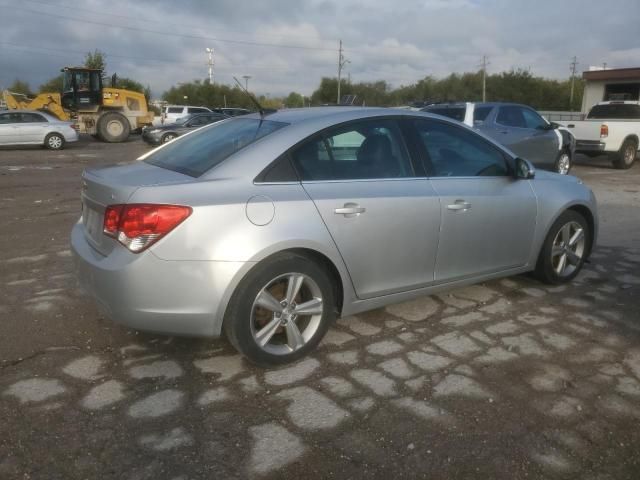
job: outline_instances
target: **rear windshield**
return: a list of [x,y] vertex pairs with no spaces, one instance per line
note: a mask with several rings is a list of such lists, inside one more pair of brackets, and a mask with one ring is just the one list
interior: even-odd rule
[[267,135],[287,125],[286,123],[257,119],[238,118],[216,123],[209,127],[198,130],[191,134],[177,139],[157,151],[144,160],[147,163],[191,176],[198,177],[233,154],[250,144]]
[[461,122],[464,120],[466,109],[465,107],[445,107],[441,108],[430,108],[423,110],[429,113],[440,115],[457,120]]
[[606,104],[604,105],[595,105],[590,111],[587,118],[592,119],[603,119],[607,118],[612,119],[640,119],[640,105],[630,104]]

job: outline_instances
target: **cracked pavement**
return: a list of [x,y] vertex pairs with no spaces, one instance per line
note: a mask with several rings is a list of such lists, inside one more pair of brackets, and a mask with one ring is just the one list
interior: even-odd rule
[[525,276],[511,277],[394,305],[337,321],[315,353],[297,363],[273,371],[256,368],[241,358],[225,340],[191,339],[156,336],[125,329],[101,318],[90,300],[82,295],[74,278],[68,245],[68,232],[79,214],[79,173],[85,166],[132,159],[146,149],[139,140],[112,146],[86,141],[61,153],[34,149],[0,150],[1,219],[5,227],[0,246],[0,478],[116,478],[120,479],[279,478],[518,478],[633,479],[640,473],[640,175],[640,164],[628,171],[611,170],[605,159],[585,160],[573,171],[594,189],[600,203],[601,237],[591,261],[572,284],[550,287]]

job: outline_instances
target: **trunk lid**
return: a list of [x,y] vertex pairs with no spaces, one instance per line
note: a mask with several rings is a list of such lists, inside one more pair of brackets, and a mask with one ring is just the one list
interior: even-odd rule
[[111,252],[118,241],[103,234],[104,211],[108,205],[121,204],[127,203],[135,191],[142,187],[181,183],[194,180],[192,178],[173,171],[164,169],[142,162],[127,165],[102,168],[88,169],[83,172],[82,179],[82,219],[85,237],[91,246],[105,256]]

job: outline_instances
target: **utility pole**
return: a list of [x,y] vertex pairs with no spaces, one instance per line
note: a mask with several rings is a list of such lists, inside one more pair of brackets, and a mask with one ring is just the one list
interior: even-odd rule
[[571,75],[570,97],[570,111],[573,111],[573,106],[574,86],[575,76],[576,72],[576,68],[578,64],[576,55],[574,56],[570,65]]
[[214,64],[213,59],[214,49],[209,47],[205,49],[208,54],[208,69],[209,85],[213,84],[213,68]]
[[248,80],[252,78],[252,76],[250,75],[244,75],[241,77],[245,79],[245,90],[249,91],[248,90]]
[[483,54],[482,61],[480,65],[480,66],[482,70],[482,101],[486,103],[486,68],[488,64],[489,66],[488,57],[484,55]]
[[343,54],[342,40],[339,41],[338,70],[338,76],[337,99],[337,103],[339,106],[341,97],[340,91],[341,89],[341,76],[343,67],[350,61],[346,59]]
[[605,61],[603,64],[603,70],[606,70],[607,66],[607,64]]

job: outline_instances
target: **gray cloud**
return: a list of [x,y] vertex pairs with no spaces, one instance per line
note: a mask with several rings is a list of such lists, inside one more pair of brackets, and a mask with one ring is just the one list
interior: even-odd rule
[[628,67],[640,65],[640,39],[635,33],[640,7],[638,0],[617,0],[605,3],[594,0],[537,1],[515,0],[405,0],[401,3],[376,0],[275,0],[267,2],[244,2],[237,0],[175,2],[166,0],[128,2],[124,0],[88,0],[84,2],[27,0],[9,7],[0,0],[3,22],[0,32],[0,86],[10,84],[14,78],[27,79],[34,88],[56,74],[62,66],[82,63],[85,52],[98,48],[107,53],[108,70],[149,84],[157,96],[173,84],[207,76],[205,47],[215,48],[215,81],[231,84],[233,75],[251,74],[250,87],[260,93],[285,94],[295,90],[309,95],[322,77],[336,75],[338,38],[343,40],[348,63],[346,71],[354,81],[385,80],[396,86],[414,82],[426,75],[444,76],[450,73],[476,70],[482,54],[490,56],[490,71],[529,67],[533,73],[555,78],[567,78],[570,58],[577,54],[582,69],[605,62],[610,66]]

